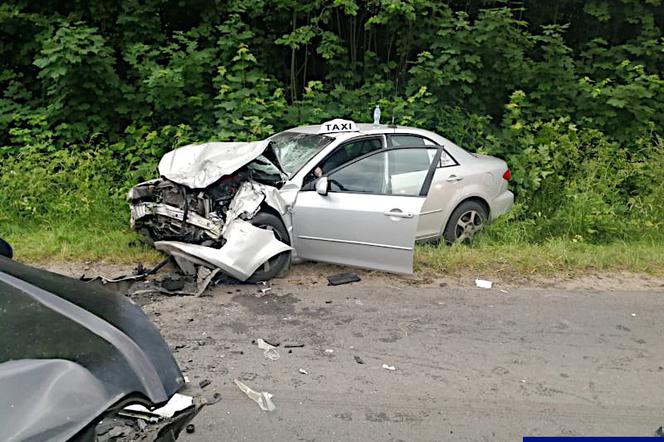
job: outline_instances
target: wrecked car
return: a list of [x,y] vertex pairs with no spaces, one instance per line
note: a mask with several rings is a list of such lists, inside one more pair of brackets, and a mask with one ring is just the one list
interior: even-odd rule
[[[0,441],[36,440],[65,440],[88,441],[121,440],[174,441],[200,408],[191,397],[177,393],[185,384],[182,373],[158,330],[138,307],[125,297],[64,276],[30,267],[0,255]],[[170,414],[150,420],[123,419],[132,407],[142,407],[149,414],[166,404]]]
[[346,120],[333,120],[319,125],[299,127],[282,132],[260,142],[242,143],[211,143],[184,146],[167,153],[159,163],[159,178],[139,184],[128,192],[132,227],[145,234],[156,248],[172,255],[181,266],[199,265],[216,268],[242,281],[260,281],[272,278],[285,271],[291,260],[313,260],[401,273],[411,273],[415,240],[466,241],[482,229],[485,224],[510,210],[514,196],[507,188],[511,173],[503,160],[489,156],[472,154],[433,132],[395,125],[361,124]]

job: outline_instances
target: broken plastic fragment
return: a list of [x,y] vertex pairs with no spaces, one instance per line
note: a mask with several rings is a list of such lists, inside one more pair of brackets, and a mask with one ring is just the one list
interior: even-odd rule
[[138,404],[130,405],[124,408],[121,414],[130,415],[137,417],[142,417],[141,415],[149,417],[171,418],[177,413],[189,407],[194,405],[193,397],[177,393],[162,407],[151,411],[142,405]]
[[306,375],[308,375],[308,372],[305,370],[301,368],[299,369],[299,373]]
[[476,279],[475,282],[476,286],[480,288],[491,289],[493,284],[492,281],[484,280],[480,279]]
[[236,379],[235,378],[234,382],[238,387],[242,391],[251,399],[256,402],[263,411],[272,411],[276,409],[276,407],[270,399],[274,396],[267,392],[260,392],[255,391],[243,383]]
[[395,366],[391,366],[387,364],[383,364],[382,367],[383,368],[391,371],[395,371],[396,370]]
[[280,356],[275,347],[267,343],[262,339],[258,338],[256,341],[258,348],[264,350],[264,356],[269,359],[274,361],[279,359]]

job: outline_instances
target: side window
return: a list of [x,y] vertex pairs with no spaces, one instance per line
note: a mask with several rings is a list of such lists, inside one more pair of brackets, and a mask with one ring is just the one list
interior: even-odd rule
[[329,156],[319,164],[319,166],[325,174],[354,159],[374,151],[382,148],[382,142],[381,138],[369,138],[347,143],[340,146]]
[[418,196],[425,182],[427,174],[436,152],[436,148],[413,148],[382,151],[353,163],[329,175],[330,192],[348,192],[387,195]]
[[391,144],[391,146],[396,147],[404,146],[405,147],[421,146],[428,145],[434,145],[435,143],[428,139],[417,135],[390,135],[389,137]]

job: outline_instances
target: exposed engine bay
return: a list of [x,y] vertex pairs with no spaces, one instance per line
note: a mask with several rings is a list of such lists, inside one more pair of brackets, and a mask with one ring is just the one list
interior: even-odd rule
[[[131,207],[131,227],[143,234],[156,248],[172,255],[185,273],[195,271],[192,264],[209,268],[216,268],[240,280],[247,280],[260,265],[268,266],[266,276],[272,277],[269,271],[270,259],[290,250],[288,235],[280,218],[287,210],[278,190],[287,179],[267,141],[253,143],[209,143],[202,145],[188,145],[170,152],[160,161],[159,170],[161,177],[138,184],[128,192],[127,199]],[[272,217],[266,225],[253,226],[252,220],[261,210],[269,212]]]

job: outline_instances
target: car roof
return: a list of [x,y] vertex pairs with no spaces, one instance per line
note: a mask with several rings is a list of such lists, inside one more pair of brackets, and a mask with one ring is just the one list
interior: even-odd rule
[[[431,138],[445,138],[430,131],[407,126],[395,125],[375,125],[368,123],[357,123],[357,131],[352,131],[328,133],[320,134],[340,140],[344,140],[364,135],[386,134],[395,133],[405,133],[424,136]],[[292,132],[296,132],[308,134],[318,134],[322,125],[309,125],[305,126],[300,126],[286,130]],[[448,142],[450,140],[444,139]]]

